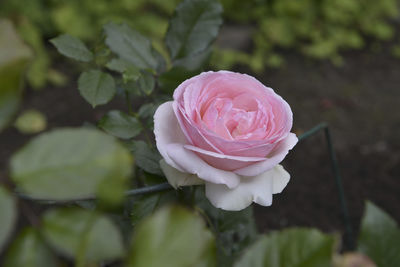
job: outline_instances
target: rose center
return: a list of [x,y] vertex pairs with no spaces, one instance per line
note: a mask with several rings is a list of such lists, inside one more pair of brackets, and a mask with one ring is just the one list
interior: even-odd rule
[[265,138],[267,120],[265,116],[264,108],[260,102],[252,96],[245,94],[241,94],[233,97],[217,97],[208,102],[206,106],[201,108],[203,112],[201,115],[202,122],[207,128],[223,138],[230,140],[235,140],[250,139],[252,140]]

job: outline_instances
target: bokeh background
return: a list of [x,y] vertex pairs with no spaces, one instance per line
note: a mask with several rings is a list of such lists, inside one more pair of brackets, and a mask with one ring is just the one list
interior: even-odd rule
[[[228,69],[253,75],[265,84],[275,89],[291,105],[294,115],[294,131],[300,134],[321,122],[327,122],[331,128],[353,228],[357,232],[365,201],[369,199],[400,221],[400,94],[400,75],[399,4],[397,0],[296,0],[222,0],[225,21],[215,45],[208,69]],[[161,52],[165,51],[162,42],[168,20],[179,0],[72,0],[68,1],[46,0],[14,1],[4,0],[0,2],[0,17],[10,19],[14,24],[23,40],[33,48],[34,57],[27,71],[23,103],[19,112],[35,109],[45,116],[47,123],[46,129],[65,126],[80,126],[84,123],[95,123],[111,107],[121,108],[124,104],[116,100],[106,106],[92,109],[78,93],[76,81],[81,67],[58,55],[55,49],[47,40],[63,33],[68,33],[94,45],[102,38],[101,27],[107,21],[125,22],[144,34],[152,37],[154,46]],[[329,232],[344,230],[338,196],[323,134],[320,133],[300,143],[283,162],[293,178],[283,193],[275,196],[272,207],[256,207],[257,226],[262,232],[291,226],[313,226]],[[17,127],[11,127],[0,133],[0,180],[5,178],[9,156],[36,134],[27,133]]]

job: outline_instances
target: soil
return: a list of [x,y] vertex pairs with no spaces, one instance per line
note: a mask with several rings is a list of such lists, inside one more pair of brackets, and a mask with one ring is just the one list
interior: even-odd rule
[[[396,221],[400,221],[400,152],[400,60],[396,59],[383,47],[381,51],[374,53],[368,51],[344,53],[345,64],[338,68],[327,62],[313,61],[297,54],[286,54],[286,65],[276,70],[269,69],[260,74],[254,74],[244,67],[237,67],[235,71],[246,72],[257,77],[265,84],[273,88],[291,105],[294,115],[294,131],[300,134],[321,122],[327,122],[332,132],[353,229],[357,232],[366,199],[371,200],[390,214]],[[323,134],[320,133],[299,143],[282,163],[291,175],[291,181],[282,193],[274,196],[274,204],[270,207],[255,206],[257,224],[260,231],[264,232],[291,226],[317,227],[323,231],[334,232],[344,232],[337,190],[330,166],[329,156]],[[48,129],[69,126],[80,126],[85,122],[94,123],[110,108],[123,106],[123,102],[113,101],[110,105],[93,110],[78,93],[75,81],[61,88],[50,87],[39,91],[27,90],[24,99],[23,109],[35,108],[46,114],[48,121]],[[13,128],[9,128],[0,134],[0,181],[5,180],[9,156],[30,139],[33,135],[23,135]]]

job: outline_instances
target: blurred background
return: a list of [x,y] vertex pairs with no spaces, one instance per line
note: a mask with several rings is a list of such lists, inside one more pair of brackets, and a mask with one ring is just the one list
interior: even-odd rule
[[[328,122],[331,128],[353,227],[357,231],[365,200],[370,199],[400,222],[400,109],[400,75],[399,4],[397,0],[247,0],[221,0],[224,7],[224,24],[214,46],[208,69],[227,69],[250,74],[256,77],[266,85],[273,88],[291,105],[294,115],[294,131],[299,135],[321,122]],[[46,0],[17,1],[13,0],[1,0],[0,5],[0,18],[11,21],[21,39],[31,47],[32,55],[24,80],[24,94],[16,115],[15,125],[0,132],[0,180],[5,177],[9,156],[40,131],[63,126],[80,126],[85,122],[94,123],[111,107],[120,107],[124,104],[116,100],[106,106],[92,109],[78,93],[76,79],[82,67],[60,56],[48,40],[62,33],[68,33],[81,39],[95,47],[100,40],[102,25],[108,21],[125,22],[142,33],[152,38],[154,47],[163,54],[166,50],[162,43],[169,19],[180,0],[113,0],[72,0],[68,1]],[[323,134],[320,133],[298,144],[283,163],[293,178],[283,193],[275,196],[272,207],[256,207],[257,226],[263,232],[290,226],[312,226],[327,231],[344,231],[338,197]],[[8,37],[3,29],[0,33],[0,42],[6,42]],[[5,96],[5,92],[0,92],[0,102]]]

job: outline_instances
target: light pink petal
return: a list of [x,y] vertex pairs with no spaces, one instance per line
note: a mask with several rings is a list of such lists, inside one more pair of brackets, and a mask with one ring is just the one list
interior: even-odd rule
[[167,147],[167,153],[170,159],[172,159],[175,164],[179,166],[179,170],[193,174],[195,174],[201,179],[211,183],[220,184],[224,184],[230,188],[234,188],[238,185],[240,181],[240,176],[232,172],[226,171],[212,167],[204,161],[192,151],[184,148],[184,144],[168,144]]
[[171,160],[167,153],[167,145],[174,143],[178,143],[187,144],[186,139],[179,125],[173,110],[172,105],[173,101],[169,101],[159,106],[155,113],[154,118],[154,131],[156,142],[157,148],[160,153],[167,163],[178,170],[183,171],[175,162]]
[[284,169],[282,165],[278,165],[274,167],[273,184],[273,194],[276,194],[281,193],[288,183],[290,179],[290,174]]
[[281,192],[291,176],[284,170],[282,166],[278,165],[272,169],[257,176],[253,177],[242,178],[240,185],[233,189],[230,189],[223,185],[219,185],[208,183],[205,184],[206,192],[206,196],[214,206],[225,210],[238,211],[248,207],[253,202],[257,203],[264,206],[270,206],[272,203],[272,195]]
[[218,148],[213,145],[198,127],[196,127],[194,122],[191,120],[184,114],[182,109],[174,102],[173,105],[172,105],[179,124],[184,134],[189,142],[194,145],[197,146],[204,148],[204,149],[212,151],[221,152]]
[[287,137],[279,143],[275,149],[269,154],[265,160],[234,171],[236,173],[240,175],[247,176],[255,176],[268,170],[271,169],[281,162],[292,148],[293,148],[298,141],[297,136],[293,133],[289,133]]
[[230,171],[247,166],[256,162],[266,160],[262,157],[249,157],[235,156],[227,155],[209,151],[194,146],[188,145],[184,145],[185,148],[195,152],[200,157],[210,165],[223,170]]
[[182,172],[166,163],[165,159],[160,161],[160,166],[168,181],[175,189],[179,187],[184,186],[197,185],[204,184],[204,180],[199,179],[196,175],[188,173]]

